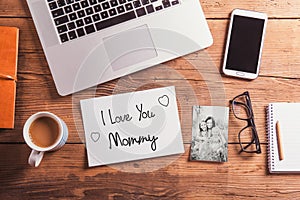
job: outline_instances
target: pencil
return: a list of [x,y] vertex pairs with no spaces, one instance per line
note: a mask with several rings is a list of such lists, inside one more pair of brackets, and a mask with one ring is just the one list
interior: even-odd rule
[[279,159],[279,160],[283,160],[284,158],[283,147],[282,143],[282,139],[280,127],[279,121],[277,121],[276,124],[277,142],[278,147]]

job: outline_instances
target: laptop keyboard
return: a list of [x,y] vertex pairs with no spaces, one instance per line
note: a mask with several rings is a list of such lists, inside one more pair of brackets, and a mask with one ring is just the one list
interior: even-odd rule
[[63,43],[101,30],[124,22],[169,8],[176,5],[180,4],[179,0],[47,0],[61,42]]

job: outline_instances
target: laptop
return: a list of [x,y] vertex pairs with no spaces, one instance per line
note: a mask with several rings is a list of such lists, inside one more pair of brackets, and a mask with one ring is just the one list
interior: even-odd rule
[[28,5],[44,51],[57,90],[60,95],[64,96],[117,78],[167,61],[208,47],[214,42],[200,4],[198,0],[27,0]]

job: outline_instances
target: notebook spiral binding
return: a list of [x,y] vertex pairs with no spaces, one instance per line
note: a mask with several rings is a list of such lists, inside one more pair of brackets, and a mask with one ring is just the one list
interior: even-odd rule
[[[274,151],[274,146],[273,144],[271,145],[274,141],[274,128],[273,111],[273,104],[269,104],[269,106],[267,108],[267,126],[266,124],[268,136],[267,138],[268,142],[268,152],[271,152],[268,155],[268,164],[269,170],[271,173],[274,169],[275,171],[274,164],[274,155],[275,149]],[[269,121],[269,125],[268,123]]]

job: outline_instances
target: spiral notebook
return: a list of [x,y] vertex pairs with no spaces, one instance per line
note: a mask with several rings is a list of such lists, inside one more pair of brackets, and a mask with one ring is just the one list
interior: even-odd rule
[[[267,121],[268,143],[268,164],[270,173],[291,173],[300,172],[300,116],[300,103],[270,103],[267,108]],[[278,121],[280,124],[280,129],[282,146],[284,158],[283,160],[279,160],[279,155],[276,130],[276,124]]]

